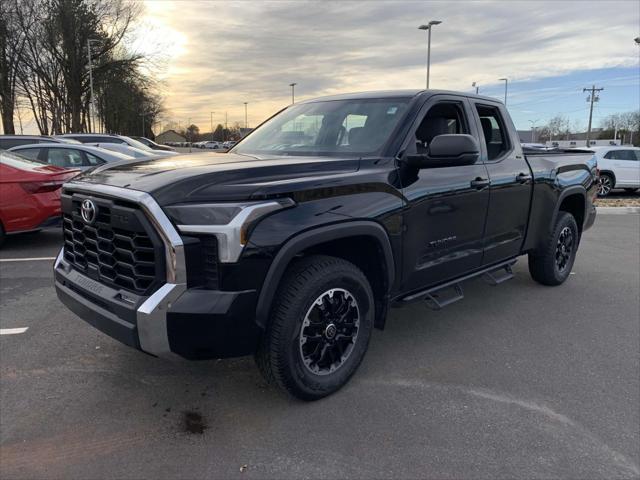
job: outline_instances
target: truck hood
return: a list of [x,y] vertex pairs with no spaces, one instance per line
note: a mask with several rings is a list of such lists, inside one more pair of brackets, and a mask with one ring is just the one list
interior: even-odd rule
[[332,176],[338,184],[343,177],[358,172],[359,160],[355,158],[272,156],[252,156],[229,153],[200,153],[188,155],[181,155],[141,161],[124,161],[99,168],[77,177],[77,181],[128,188],[149,193],[162,205],[184,202],[239,200],[268,198],[311,187],[321,179],[324,187],[330,186]]

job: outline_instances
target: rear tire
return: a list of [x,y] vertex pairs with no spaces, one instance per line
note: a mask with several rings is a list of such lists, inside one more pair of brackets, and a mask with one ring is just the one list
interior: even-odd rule
[[268,382],[277,385],[292,395],[303,400],[317,400],[335,392],[345,385],[358,368],[366,352],[373,327],[374,313],[374,297],[367,278],[355,265],[342,259],[323,255],[314,255],[303,259],[290,266],[284,275],[272,306],[270,322],[255,357],[259,369]]
[[599,178],[598,185],[598,191],[597,193],[598,197],[603,198],[607,196],[615,186],[615,181],[612,175],[606,173],[602,173]]
[[533,279],[539,283],[551,286],[560,285],[567,279],[571,272],[575,259],[579,242],[579,231],[574,217],[569,212],[559,211],[556,223],[544,246],[539,250],[529,253],[528,260],[529,271]]
[[2,243],[3,244],[6,237],[6,234],[3,226],[1,222],[0,223],[0,247],[2,247]]

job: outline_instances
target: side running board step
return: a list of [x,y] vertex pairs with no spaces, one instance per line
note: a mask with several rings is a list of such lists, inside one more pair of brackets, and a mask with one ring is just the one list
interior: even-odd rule
[[514,276],[512,268],[512,264],[507,264],[494,270],[488,271],[482,275],[486,282],[493,286],[496,286],[505,282],[513,278]]
[[428,307],[433,309],[438,310],[455,302],[464,298],[461,282],[481,276],[491,285],[498,285],[514,277],[512,267],[517,260],[514,258],[489,267],[450,281],[415,293],[402,298],[398,300],[404,304],[421,300],[425,301]]
[[460,284],[456,284],[449,287],[445,287],[435,291],[427,293],[424,299],[425,302],[428,307],[434,310],[439,310],[455,302],[463,299],[464,295]]

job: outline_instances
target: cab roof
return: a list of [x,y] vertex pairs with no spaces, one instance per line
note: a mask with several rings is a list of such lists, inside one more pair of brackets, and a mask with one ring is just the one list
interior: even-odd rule
[[421,95],[452,95],[480,99],[487,101],[502,103],[499,99],[471,93],[447,90],[421,89],[400,89],[396,90],[385,90],[347,93],[313,98],[297,102],[302,104],[327,101],[348,100],[371,99],[396,98],[412,98]]

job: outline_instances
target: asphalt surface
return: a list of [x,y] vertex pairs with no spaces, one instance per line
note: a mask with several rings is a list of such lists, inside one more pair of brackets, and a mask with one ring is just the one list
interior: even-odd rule
[[[314,403],[298,402],[265,385],[250,358],[196,363],[163,361],[125,347],[82,322],[59,303],[51,285],[51,260],[0,263],[0,328],[29,327],[25,333],[0,336],[0,478],[435,478],[475,479],[518,478],[638,478],[640,474],[640,302],[640,215],[600,215],[594,228],[584,235],[573,273],[563,287],[543,287],[530,280],[524,258],[516,265],[516,278],[496,288],[478,280],[465,284],[465,300],[436,313],[418,304],[392,311],[385,332],[375,332],[366,358],[349,385],[335,395]],[[11,238],[0,252],[0,259],[55,256],[61,238],[57,231]]]

